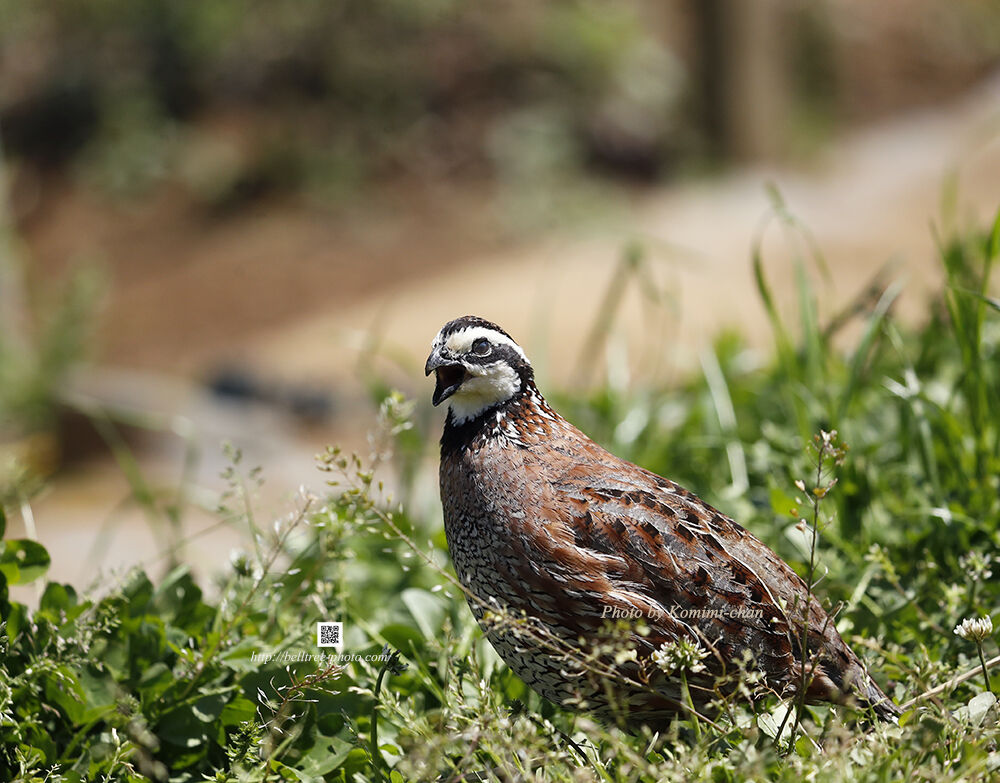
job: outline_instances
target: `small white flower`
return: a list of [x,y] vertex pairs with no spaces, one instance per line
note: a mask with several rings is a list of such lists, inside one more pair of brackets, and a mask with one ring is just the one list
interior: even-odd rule
[[963,556],[959,560],[959,566],[965,570],[972,581],[980,582],[989,580],[992,576],[991,565],[994,559],[991,555],[972,551]]
[[230,563],[237,575],[244,576],[248,574],[252,567],[252,563],[250,557],[245,551],[238,549],[233,549],[230,553]]
[[683,637],[677,641],[664,644],[652,653],[652,660],[664,673],[670,674],[676,671],[688,671],[694,674],[705,670],[705,666],[700,662],[708,655],[708,651],[701,647],[700,643],[687,637]]
[[972,641],[981,642],[991,635],[993,631],[993,624],[990,615],[982,618],[967,618],[954,628],[954,633],[964,639]]

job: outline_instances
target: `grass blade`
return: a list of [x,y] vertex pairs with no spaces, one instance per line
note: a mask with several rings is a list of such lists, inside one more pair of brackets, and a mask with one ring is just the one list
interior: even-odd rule
[[884,322],[892,306],[904,288],[901,280],[889,285],[880,298],[869,318],[863,335],[851,358],[847,381],[838,406],[836,420],[841,421],[845,418],[857,391],[861,385],[866,366],[877,337],[880,333]]

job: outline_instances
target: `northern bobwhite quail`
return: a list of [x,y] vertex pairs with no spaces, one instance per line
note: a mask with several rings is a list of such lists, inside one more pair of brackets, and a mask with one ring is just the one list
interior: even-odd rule
[[[554,411],[535,386],[532,367],[520,346],[496,324],[468,315],[445,324],[435,339],[424,371],[437,373],[432,403],[450,402],[441,444],[440,487],[446,536],[455,568],[473,612],[499,654],[515,673],[546,699],[634,723],[660,724],[691,706],[706,715],[719,695],[732,691],[740,661],[751,661],[752,693],[793,697],[801,686],[807,585],[783,560],[741,526],[678,485],[609,453]],[[808,600],[807,701],[851,702],[890,722],[899,713],[838,634],[830,618],[815,600]],[[697,644],[704,658],[685,672],[690,702],[681,689],[681,679],[655,663],[668,644]],[[625,650],[597,644],[618,632]],[[608,620],[625,618],[627,626],[609,629]]]

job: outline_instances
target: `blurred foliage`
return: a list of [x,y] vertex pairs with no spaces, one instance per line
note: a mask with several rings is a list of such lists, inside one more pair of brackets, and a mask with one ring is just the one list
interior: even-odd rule
[[103,286],[101,275],[94,268],[82,267],[62,281],[44,291],[39,309],[40,313],[29,334],[18,335],[0,328],[0,433],[29,432],[53,425],[59,389],[67,374],[83,357],[92,340],[93,312]]
[[276,0],[269,2],[143,0],[0,0],[1,130],[12,156],[49,169],[67,170],[104,191],[128,197],[167,181],[209,205],[231,207],[275,189],[305,190],[333,200],[354,193],[361,184],[392,177],[547,180],[590,169],[643,181],[734,151],[715,138],[719,116],[750,111],[763,92],[781,92],[780,111],[769,120],[778,152],[815,147],[839,118],[872,116],[949,95],[989,68],[1000,55],[1000,14],[993,3],[908,0],[890,8],[837,0],[805,5],[787,0],[766,15],[775,46],[754,45],[726,0],[701,3],[650,0],[475,3],[454,0]]
[[69,373],[86,358],[86,352],[93,342],[94,310],[104,286],[102,276],[96,268],[83,266],[60,281],[44,285],[32,307],[21,284],[19,260],[9,242],[0,249],[0,320],[0,504],[20,502],[40,489],[42,480],[55,470],[60,460],[60,448],[56,435],[62,393]]
[[97,267],[81,265],[59,279],[40,281],[36,291],[30,293],[25,278],[26,267],[17,235],[9,225],[6,210],[6,165],[0,157],[0,505],[9,498],[30,493],[29,488],[36,486],[38,475],[47,476],[58,460],[57,447],[52,431],[56,424],[59,396],[68,374],[84,357],[93,340],[94,312],[103,287],[103,279]]
[[[388,177],[500,179],[535,182],[557,179],[586,168],[645,181],[703,160],[715,150],[711,117],[729,110],[710,103],[732,101],[734,85],[719,82],[762,65],[749,41],[736,46],[725,0],[705,4],[648,0],[472,3],[455,0],[277,0],[273,2],[130,0],[0,0],[1,130],[12,155],[50,169],[66,169],[103,191],[128,197],[169,181],[209,206],[232,207],[276,189],[304,190],[334,201],[354,193],[360,185]],[[784,76],[753,89],[787,90],[787,116],[771,119],[777,150],[813,149],[840,117],[869,116],[949,94],[995,62],[1000,52],[1000,15],[993,4],[967,0],[942,6],[929,0],[911,0],[892,8],[830,0],[817,4],[785,3],[781,9],[780,51],[773,57]]]
[[314,185],[332,192],[384,174],[482,174],[495,165],[507,169],[581,163],[599,151],[603,130],[613,124],[636,143],[639,165],[657,168],[671,150],[685,75],[640,16],[641,1],[614,5],[585,0],[555,3],[468,4],[450,0],[342,0],[338,2],[193,2],[100,0],[96,2],[1,0],[0,45],[7,95],[0,109],[6,143],[15,154],[53,165],[74,161],[82,175],[115,192],[131,193],[175,173],[198,195],[215,200],[238,200],[267,188]]

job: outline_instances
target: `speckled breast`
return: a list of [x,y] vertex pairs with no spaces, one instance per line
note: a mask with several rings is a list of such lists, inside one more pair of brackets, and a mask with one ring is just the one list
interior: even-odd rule
[[[591,706],[600,707],[600,686],[572,672],[567,660],[551,651],[551,641],[540,649],[531,629],[576,647],[578,633],[562,625],[553,596],[535,589],[522,579],[514,584],[521,554],[516,553],[511,539],[512,517],[523,518],[526,513],[516,479],[496,473],[511,467],[502,443],[493,443],[441,461],[442,499],[445,531],[451,556],[459,581],[468,592],[467,600],[474,615],[498,654],[519,677],[546,699],[560,704],[585,698]],[[511,626],[498,628],[496,623],[482,621],[489,610],[500,611],[505,608],[509,611]],[[518,631],[518,623],[528,630]]]

